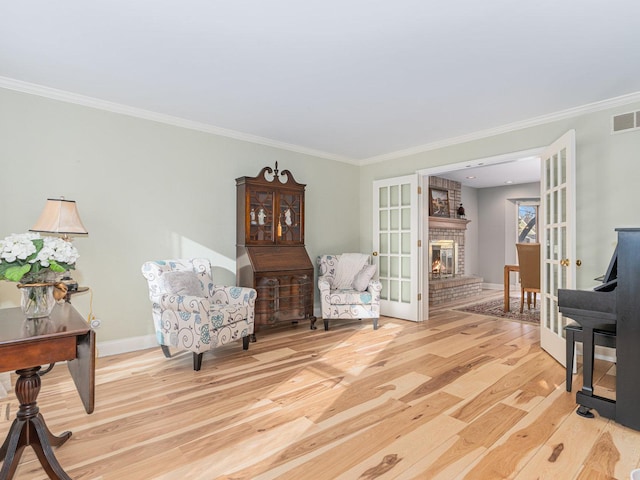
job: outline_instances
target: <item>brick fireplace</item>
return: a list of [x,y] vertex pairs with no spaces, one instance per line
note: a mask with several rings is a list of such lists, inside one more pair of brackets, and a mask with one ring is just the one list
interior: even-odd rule
[[469,220],[462,218],[456,218],[455,212],[460,202],[460,193],[461,187],[460,183],[437,177],[430,177],[430,186],[449,190],[450,217],[429,217],[429,235],[428,242],[429,252],[428,263],[430,270],[428,277],[429,287],[429,306],[431,306],[478,295],[482,292],[482,278],[465,274],[465,234]]
[[465,231],[469,220],[464,219],[429,217],[429,265],[431,265],[431,271],[429,275],[429,305],[432,306],[481,294],[483,278],[465,275]]

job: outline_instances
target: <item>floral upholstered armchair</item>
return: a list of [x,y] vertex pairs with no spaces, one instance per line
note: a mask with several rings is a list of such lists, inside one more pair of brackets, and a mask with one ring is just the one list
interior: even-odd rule
[[317,258],[318,272],[318,287],[320,291],[321,308],[325,331],[329,329],[329,319],[358,319],[369,318],[373,319],[373,328],[377,330],[380,308],[380,294],[382,287],[381,283],[373,278],[376,272],[376,266],[369,264],[369,256],[357,253],[347,253],[339,255],[323,255]]
[[254,314],[256,291],[250,288],[215,285],[212,279],[210,262],[205,258],[183,259],[150,261],[143,264],[142,273],[148,282],[149,296],[152,303],[152,314],[157,340],[167,358],[171,356],[169,347],[193,352],[193,362],[194,370],[200,370],[204,352],[225,344],[242,339],[244,350],[248,349],[250,337],[254,332]]

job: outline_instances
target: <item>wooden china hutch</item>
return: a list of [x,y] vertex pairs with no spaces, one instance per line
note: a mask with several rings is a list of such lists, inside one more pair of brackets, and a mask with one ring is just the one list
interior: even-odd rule
[[264,325],[273,325],[283,322],[296,323],[300,320],[309,319],[311,329],[315,329],[314,304],[314,269],[304,245],[304,207],[305,185],[297,183],[288,169],[279,173],[277,161],[274,169],[265,166],[256,177],[241,177],[236,179],[237,191],[237,285],[256,288],[255,326],[256,332]]

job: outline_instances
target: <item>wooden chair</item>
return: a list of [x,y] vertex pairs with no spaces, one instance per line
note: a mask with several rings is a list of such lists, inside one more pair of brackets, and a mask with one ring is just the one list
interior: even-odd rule
[[516,246],[518,255],[519,269],[521,288],[521,294],[520,313],[523,313],[524,299],[525,292],[527,295],[527,300],[528,308],[531,309],[531,294],[533,294],[533,304],[535,309],[536,303],[536,294],[540,292],[540,243],[517,243]]

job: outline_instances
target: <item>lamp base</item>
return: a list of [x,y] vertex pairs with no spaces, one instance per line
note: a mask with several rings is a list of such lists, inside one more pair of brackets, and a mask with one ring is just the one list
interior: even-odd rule
[[66,275],[61,280],[61,282],[65,284],[67,287],[68,291],[77,291],[78,287],[78,282],[73,279],[70,276]]

